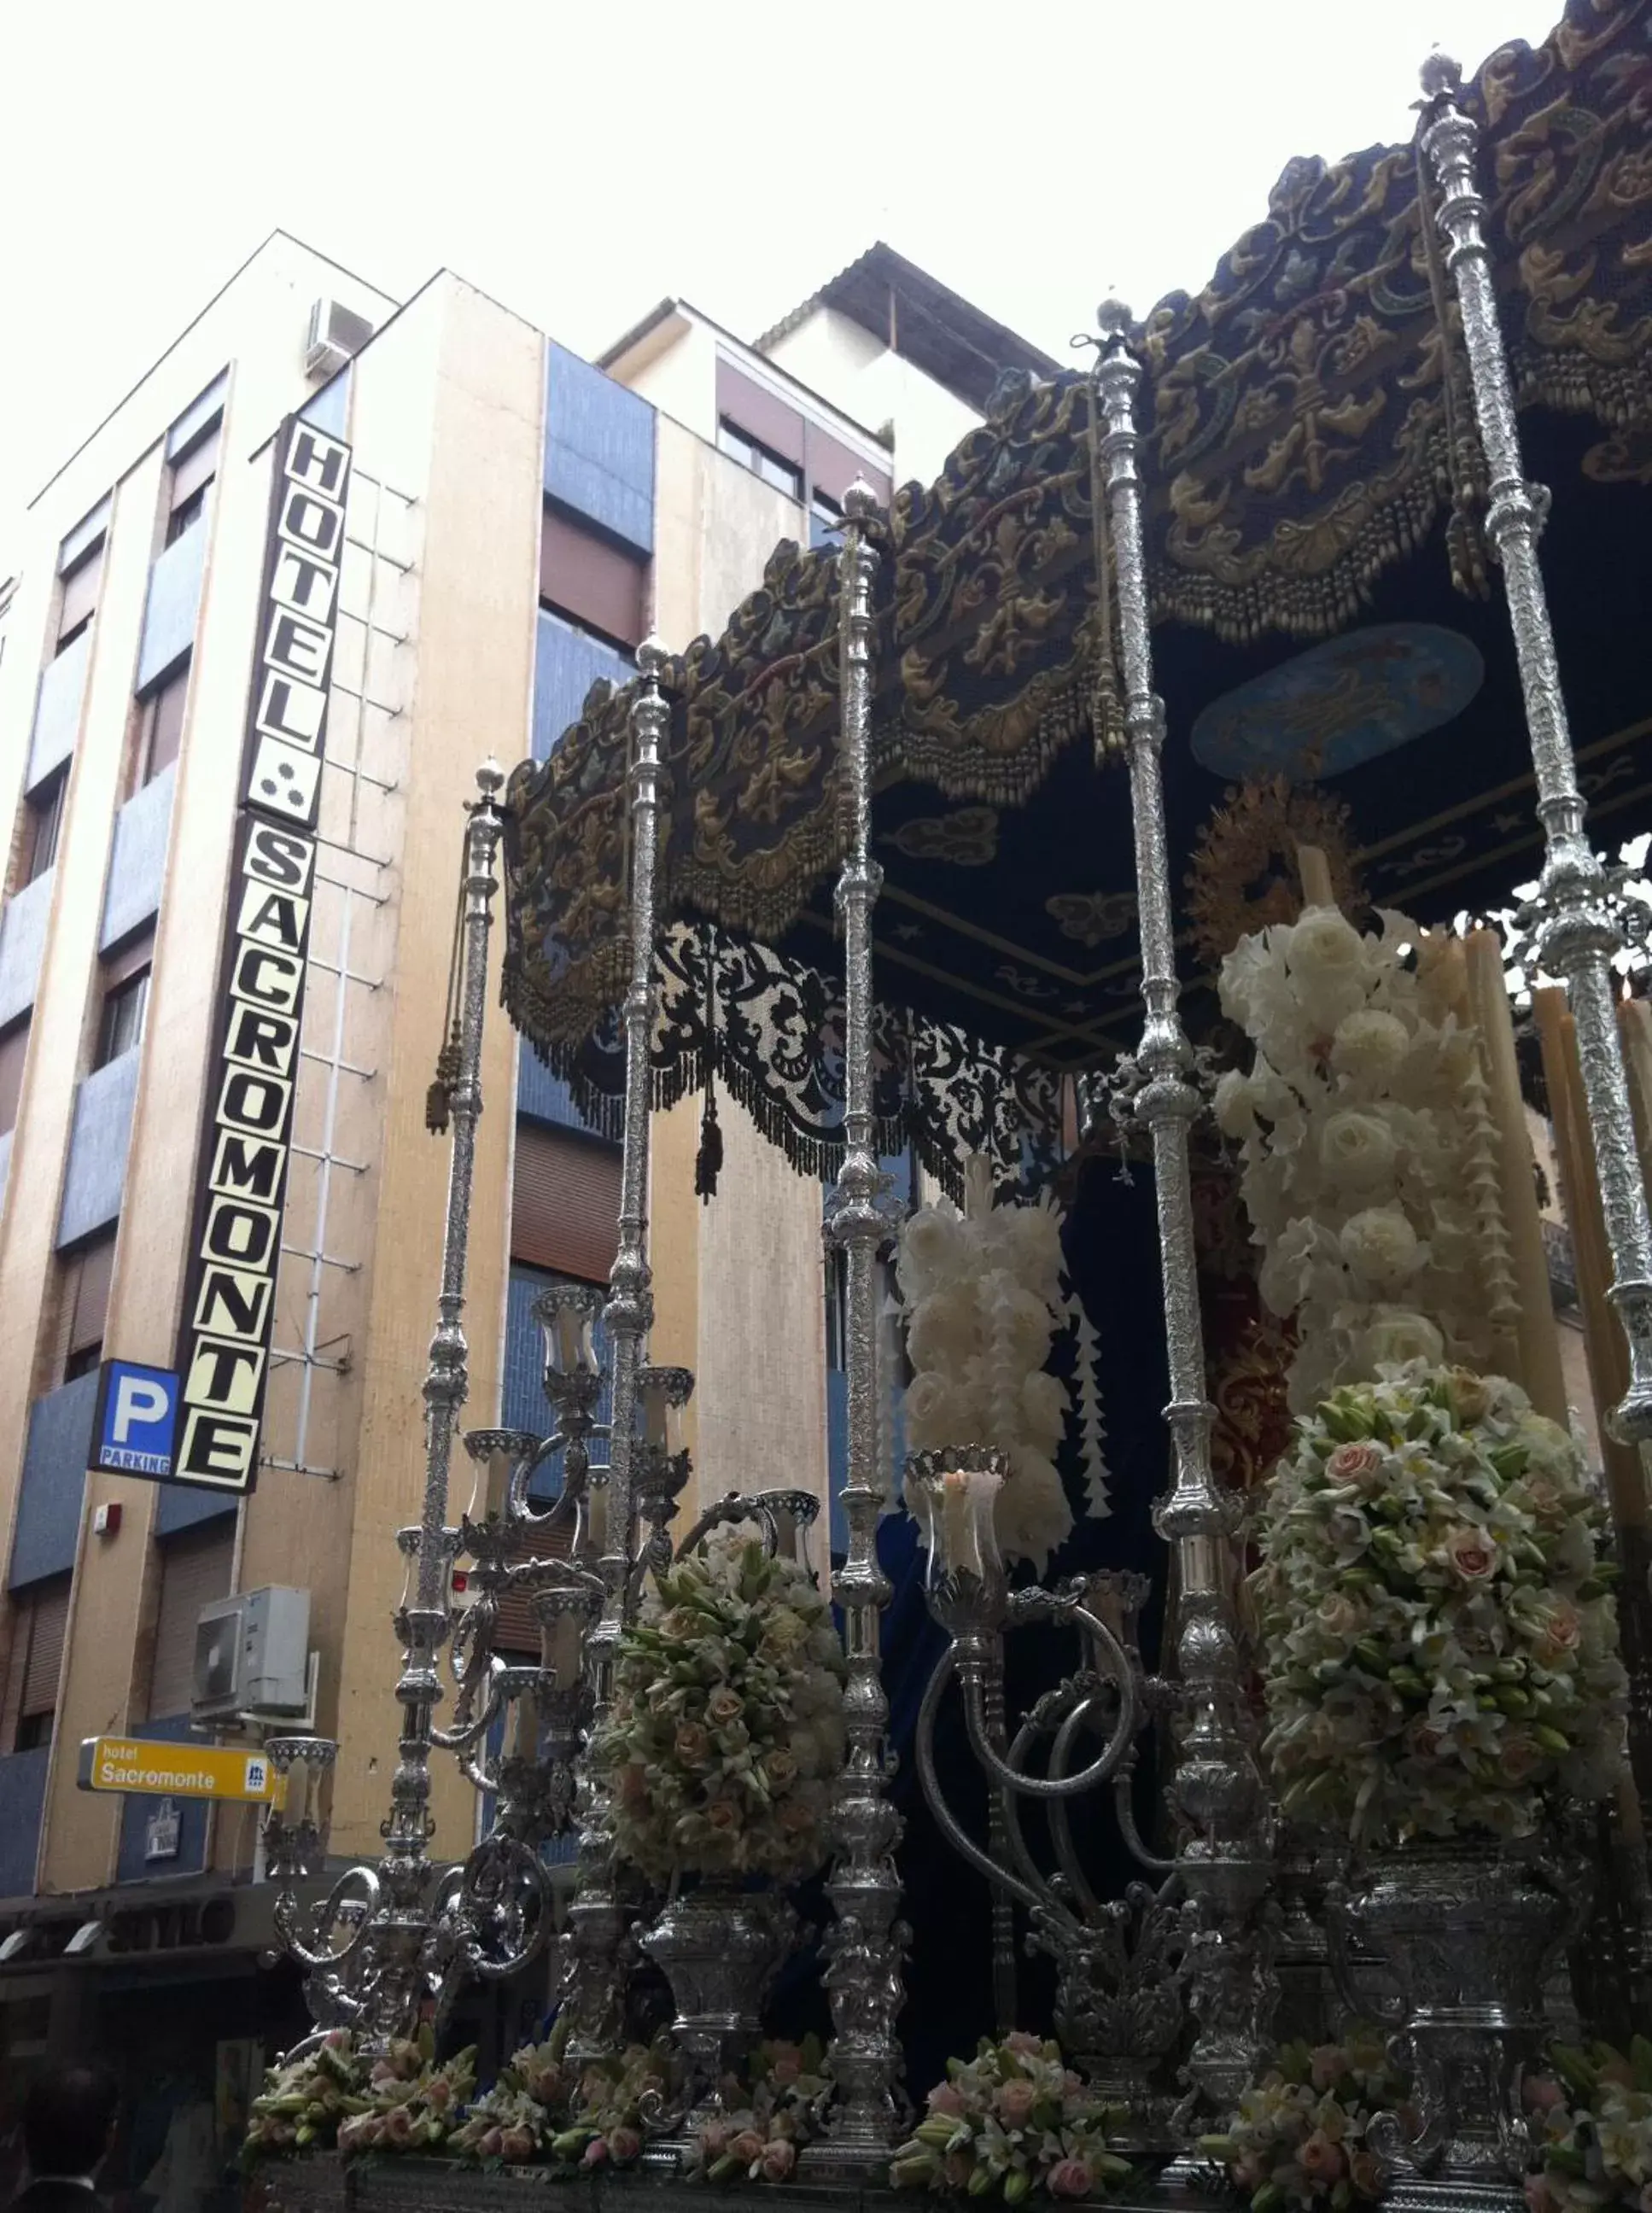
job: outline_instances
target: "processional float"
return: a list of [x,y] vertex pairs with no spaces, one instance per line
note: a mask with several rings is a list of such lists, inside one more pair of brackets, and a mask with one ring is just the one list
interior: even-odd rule
[[[999,2014],[1014,2003],[1013,1908],[1055,1963],[1055,2020],[1069,2052],[1119,2110],[1113,2140],[1163,2171],[1161,2188],[1199,2187],[1198,2143],[1264,2065],[1300,1918],[1301,1826],[1284,1815],[1265,1775],[1240,1595],[1246,1500],[1218,1480],[1201,1292],[1192,1133],[1205,1114],[1210,1057],[1189,1039],[1179,977],[1165,780],[1167,715],[1155,692],[1149,616],[1186,613],[1241,636],[1256,625],[1254,564],[1210,550],[1229,521],[1185,469],[1169,487],[1167,538],[1210,561],[1177,603],[1155,582],[1143,458],[1211,443],[1177,351],[1239,308],[1175,300],[1137,332],[1125,310],[1102,308],[1095,363],[1061,387],[1016,393],[951,465],[948,498],[903,494],[893,522],[857,485],[834,558],[790,550],[726,637],[675,661],[649,642],[625,692],[594,694],[581,723],[544,766],[503,775],[490,763],[467,823],[455,1046],[435,1119],[453,1124],[444,1271],[425,1386],[429,1477],[398,1625],[404,1722],[385,1851],[304,1914],[290,1887],[323,1862],[319,1788],[335,1747],[295,1737],[271,1747],[289,1794],[268,1826],[271,1874],[286,1884],[281,1932],[305,1972],[317,2030],[385,2054],[466,1979],[518,1974],[552,1940],[545,1847],[576,1833],[573,1902],[556,1939],[565,2049],[581,2066],[611,2062],[625,2040],[638,1943],[668,1961],[683,1952],[615,1843],[616,1772],[585,1754],[613,1722],[617,1660],[638,1624],[649,1576],[702,1556],[720,1527],[756,1527],[763,1550],[802,1560],[814,1502],[793,1490],[730,1497],[673,1544],[689,1467],[674,1423],[693,1389],[687,1372],[647,1360],[654,1312],[648,1245],[649,1116],[694,1078],[728,1080],[753,1008],[783,1003],[817,1052],[829,1032],[840,1128],[790,1113],[799,1156],[840,1157],[825,1235],[844,1257],[846,1476],[831,1588],[841,1613],[844,1748],[830,1818],[822,1981],[831,2006],[820,2120],[805,2169],[879,2180],[908,2131],[899,2020],[911,1990],[881,1658],[889,1505],[881,1261],[899,1221],[879,1166],[893,1135],[918,1142],[927,1166],[954,1181],[957,1100],[925,1122],[917,1087],[968,1094],[987,1149],[1058,1088],[1009,1054],[983,1055],[966,1081],[956,1041],[919,1015],[900,1025],[874,996],[880,661],[920,610],[900,661],[907,772],[958,792],[1015,796],[993,766],[1020,746],[1031,787],[1076,729],[1127,765],[1143,1023],[1135,1050],[1082,1073],[1094,1120],[1104,1113],[1150,1161],[1166,1326],[1171,1476],[1152,1521],[1168,1552],[1171,1600],[1157,1672],[1139,1647],[1137,1576],[1010,1586],[995,1538],[1006,1462],[990,1436],[914,1454],[906,1470],[927,1554],[924,1593],[946,1648],[923,1692],[915,1759],[938,1832],[988,1881]],[[1425,70],[1417,148],[1362,158],[1362,210],[1345,174],[1283,180],[1270,247],[1287,271],[1313,247],[1324,263],[1280,287],[1269,345],[1315,284],[1336,331],[1289,428],[1244,482],[1319,489],[1304,448],[1380,414],[1356,377],[1386,334],[1368,301],[1347,313],[1356,264],[1337,227],[1369,215],[1411,283],[1434,412],[1413,402],[1393,443],[1427,475],[1385,558],[1423,537],[1443,491],[1453,504],[1449,550],[1460,583],[1478,545],[1502,568],[1544,839],[1542,875],[1524,920],[1532,963],[1564,981],[1576,1025],[1628,1387],[1609,1413],[1612,1435],[1630,1448],[1652,1439],[1652,1232],[1618,1015],[1619,975],[1638,924],[1587,833],[1537,545],[1549,497],[1525,479],[1470,107],[1502,129],[1496,209],[1505,236],[1537,209],[1521,280],[1571,405],[1606,412],[1622,443],[1652,326],[1624,277],[1618,307],[1586,326],[1566,304],[1621,244],[1614,225],[1652,197],[1625,121],[1652,94],[1630,47],[1638,9],[1579,5],[1537,56],[1511,48],[1484,72],[1472,104],[1437,57]],[[622,1144],[618,1255],[606,1304],[582,1286],[549,1290],[539,1302],[553,1422],[546,1436],[496,1428],[464,1439],[478,1475],[470,1512],[450,1521],[451,1448],[466,1391],[460,1317],[495,857],[503,838],[512,901],[506,992],[518,1019],[592,1098],[604,1059]],[[1317,1890],[1332,1956],[1408,2058],[1412,2107],[1374,2136],[1404,2200],[1457,2206],[1511,2199],[1522,2154],[1510,2077],[1540,2045],[1536,1990],[1563,1923],[1547,1905],[1521,1958],[1485,1936],[1462,1869],[1418,1857],[1387,1900],[1390,1922],[1435,1972],[1400,1975],[1398,2001],[1348,1933],[1369,1936],[1381,1916],[1339,1913]],[[791,676],[765,734],[802,796],[792,850],[816,875],[832,857],[843,952],[841,1017],[802,970],[741,968],[741,938],[784,934],[772,864],[741,881],[728,770],[776,637]],[[756,2027],[754,1993],[739,1984],[773,1964],[773,1926],[737,1897],[714,1930],[725,1979],[698,1960],[698,2011],[673,1978],[686,2079],[654,2086],[642,2130],[662,2143],[716,2112],[720,2074]],[[1045,595],[996,665],[1011,677],[1063,606],[1067,635],[1015,698],[977,695],[975,717],[942,694],[949,646],[924,607],[923,533],[942,539],[948,574],[970,558],[1014,596]],[[428,1858],[430,1757],[451,1751],[493,1806],[485,1838],[461,1868]],[[1023,1716],[1006,1713],[1006,1643],[1023,1626],[1076,1637],[1080,1659]],[[1630,1735],[1643,1779],[1652,1774],[1643,1552],[1619,1598],[1631,1658]],[[984,1837],[959,1818],[936,1751],[936,1717],[954,1692],[989,1816]],[[1369,576],[1289,585],[1299,629],[1346,620]],[[526,1595],[541,1626],[537,1666],[508,1664],[492,1649],[501,1602]],[[1117,1896],[1099,1895],[1083,1849],[1104,1809],[1133,1869]],[[1149,1737],[1161,1739],[1167,1839],[1143,1832],[1138,1766]],[[1035,527],[1001,493],[1018,421]],[[625,887],[625,928],[604,936],[595,880]],[[605,1423],[594,1327],[600,1310],[611,1350],[612,1411]],[[473,1561],[479,1602],[449,1611],[454,1561]],[[1566,351],[1595,344],[1616,416]],[[1624,102],[1585,133],[1582,88]],[[672,1067],[668,1033],[686,1012],[700,1024]],[[552,1463],[562,1479],[553,1503],[535,1503],[534,1478]],[[1142,357],[1155,385],[1155,424],[1144,441]],[[973,745],[974,784],[943,761]],[[600,1032],[603,1003],[622,992],[618,1031]]]

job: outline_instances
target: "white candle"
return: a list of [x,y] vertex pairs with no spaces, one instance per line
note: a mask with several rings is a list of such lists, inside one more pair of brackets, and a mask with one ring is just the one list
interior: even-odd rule
[[580,1328],[579,1363],[582,1369],[589,1375],[597,1375],[600,1371],[594,1341],[594,1321],[591,1315],[586,1314]]
[[585,1515],[590,1548],[599,1558],[606,1549],[607,1511],[607,1470],[593,1470],[588,1473],[585,1495]]
[[579,1361],[579,1327],[577,1317],[569,1307],[562,1306],[556,1309],[555,1335],[557,1351],[556,1363],[558,1372],[566,1375],[573,1373]]
[[546,1663],[554,1675],[558,1690],[570,1690],[577,1680],[582,1664],[582,1642],[580,1617],[573,1609],[561,1609],[548,1616],[545,1634]]

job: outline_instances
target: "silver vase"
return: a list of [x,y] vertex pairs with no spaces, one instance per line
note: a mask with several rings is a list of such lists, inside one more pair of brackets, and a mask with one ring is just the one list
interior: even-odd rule
[[722,2076],[740,2065],[761,2038],[760,2008],[770,1985],[796,1939],[797,1918],[779,1893],[704,1884],[670,1902],[640,1939],[643,1948],[666,1974],[676,2008],[671,2030],[683,2059],[690,2095],[701,2099],[712,2092]]
[[[1520,2071],[1539,2057],[1545,2033],[1545,1984],[1551,1963],[1573,1922],[1582,1871],[1566,1882],[1531,1860],[1505,1856],[1495,1844],[1421,1844],[1372,1859],[1353,1887],[1332,1893],[1326,1923],[1332,1959],[1348,2003],[1394,2028],[1394,2056],[1414,2076],[1415,2130],[1390,2116],[1373,2132],[1373,2144],[1398,2172],[1395,2200],[1411,2208],[1467,2208],[1476,2204],[1520,2204],[1525,2143],[1518,2109]],[[1381,1988],[1368,1989],[1351,1954],[1355,1946],[1369,1962]]]

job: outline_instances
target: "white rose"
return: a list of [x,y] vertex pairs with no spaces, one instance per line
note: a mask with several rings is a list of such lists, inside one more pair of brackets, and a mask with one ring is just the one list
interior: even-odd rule
[[1351,1271],[1381,1285],[1398,1284],[1413,1274],[1426,1255],[1408,1218],[1397,1206],[1385,1206],[1366,1209],[1350,1216],[1342,1227],[1338,1241],[1343,1259]]
[[962,1220],[949,1205],[922,1209],[910,1218],[901,1233],[896,1273],[903,1295],[911,1303],[919,1300],[928,1292],[965,1271],[968,1259],[967,1235]]
[[960,1369],[975,1348],[978,1333],[978,1320],[974,1285],[966,1283],[932,1292],[917,1302],[908,1322],[908,1353],[915,1369]]
[[1378,1305],[1363,1331],[1362,1347],[1366,1365],[1372,1370],[1385,1365],[1400,1365],[1419,1359],[1434,1367],[1441,1362],[1444,1349],[1442,1336],[1433,1322],[1421,1314],[1397,1306]]
[[1380,1085],[1390,1081],[1405,1060],[1410,1042],[1405,1024],[1393,1015],[1375,1008],[1364,1008],[1346,1015],[1335,1029],[1330,1060],[1334,1071],[1354,1081]]
[[1064,1430],[1070,1400],[1069,1386],[1060,1379],[1042,1370],[1029,1374],[1022,1387],[1022,1412],[1028,1436],[1047,1451],[1052,1451],[1060,1441]]
[[1386,1122],[1374,1113],[1345,1107],[1327,1118],[1320,1132],[1319,1151],[1321,1167],[1338,1184],[1366,1187],[1384,1180],[1393,1170],[1395,1155],[1394,1139]]
[[1308,907],[1290,932],[1287,952],[1288,964],[1292,978],[1310,984],[1358,983],[1362,989],[1366,969],[1366,949],[1362,937],[1336,907]]
[[1232,1140],[1241,1140],[1253,1133],[1256,1125],[1255,1104],[1249,1078],[1238,1070],[1228,1070],[1219,1079],[1214,1096],[1214,1113],[1219,1129]]

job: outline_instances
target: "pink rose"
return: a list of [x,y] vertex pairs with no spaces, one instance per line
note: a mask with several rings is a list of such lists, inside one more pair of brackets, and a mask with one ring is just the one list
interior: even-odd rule
[[725,1685],[715,1689],[707,1699],[706,1710],[708,1719],[716,1726],[725,1726],[740,1717],[743,1710],[743,1702],[739,1694]]
[[503,2147],[503,2133],[497,2126],[489,2128],[480,2140],[478,2149],[483,2159],[502,2156]]
[[1001,2086],[996,2093],[995,2102],[999,2117],[1007,2128],[1021,2128],[1026,2126],[1037,2098],[1033,2083],[1015,2079]]
[[1043,2053],[1042,2039],[1029,2032],[1017,2031],[1011,2033],[1004,2039],[1004,2049],[1019,2058],[1040,2058]]
[[1448,1558],[1454,1571],[1466,1581],[1484,1581],[1494,1573],[1497,1564],[1497,1554],[1491,1543],[1482,1531],[1461,1527],[1452,1533],[1447,1542]]
[[607,2142],[610,2157],[617,2164],[629,2164],[641,2155],[642,2138],[639,2131],[633,2127],[620,2125],[607,2131]]
[[1542,2175],[1531,2175],[1525,2179],[1524,2192],[1529,2213],[1558,2213],[1557,2204]]
[[1344,1442],[1333,1450],[1326,1465],[1327,1476],[1337,1484],[1354,1483],[1364,1487],[1380,1472],[1384,1455],[1376,1445],[1368,1441]]
[[582,2165],[595,2167],[608,2159],[608,2146],[603,2137],[598,2136],[592,2138],[586,2147],[582,2157]]
[[765,2147],[763,2137],[754,2130],[748,2128],[741,2131],[732,2138],[728,2148],[729,2154],[742,2166],[749,2168],[760,2160]]
[[760,2168],[763,2179],[777,2183],[787,2180],[795,2168],[796,2155],[794,2144],[785,2138],[775,2138],[765,2146],[761,2155]]
[[1539,1622],[1539,1638],[1537,1649],[1538,1657],[1545,1664],[1551,1664],[1559,1656],[1576,1651],[1581,1640],[1582,1622],[1576,1610],[1562,1599],[1546,1607]]
[[1081,2200],[1088,2195],[1093,2186],[1092,2171],[1088,2162],[1078,2157],[1067,2157],[1059,2161],[1049,2170],[1045,2186],[1052,2196]]
[[708,1755],[710,1744],[707,1730],[698,1722],[686,1722],[678,1727],[674,1741],[674,1751],[676,1757],[684,1765],[695,1769],[704,1764]]
[[1342,2173],[1344,2163],[1343,2155],[1338,2147],[1320,2130],[1315,2130],[1305,2141],[1297,2152],[1297,2162],[1305,2176],[1311,2181],[1321,2180],[1333,2183]]
[[726,1832],[736,1826],[739,1821],[739,1808],[730,1798],[719,1797],[710,1800],[704,1808],[704,1817],[714,1830]]
[[427,2085],[424,2094],[426,2103],[434,2110],[439,2112],[446,2108],[451,2100],[452,2089],[450,2083],[443,2077],[436,2076]]
[[1311,2055],[1311,2075],[1314,2087],[1321,2091],[1329,2090],[1347,2071],[1347,2058],[1343,2048],[1332,2044],[1314,2048]]
[[526,2127],[517,2127],[502,2132],[499,2143],[499,2155],[508,2161],[519,2162],[531,2159],[535,2147],[533,2131]]
[[728,2148],[731,2134],[729,2125],[724,2120],[718,2119],[705,2123],[700,2132],[701,2147],[708,2162],[722,2156]]
[[1527,2107],[1536,2112],[1549,2112],[1564,2106],[1564,2092],[1561,2084],[1552,2076],[1528,2073],[1524,2076],[1521,2086],[1523,2100]]
[[951,2082],[943,2082],[934,2086],[928,2094],[927,2103],[930,2112],[949,2117],[962,2117],[966,2109],[963,2096]]
[[777,2086],[786,2087],[797,2082],[802,2072],[802,2054],[792,2047],[783,2047],[776,2052],[771,2062],[769,2071],[771,2081]]

